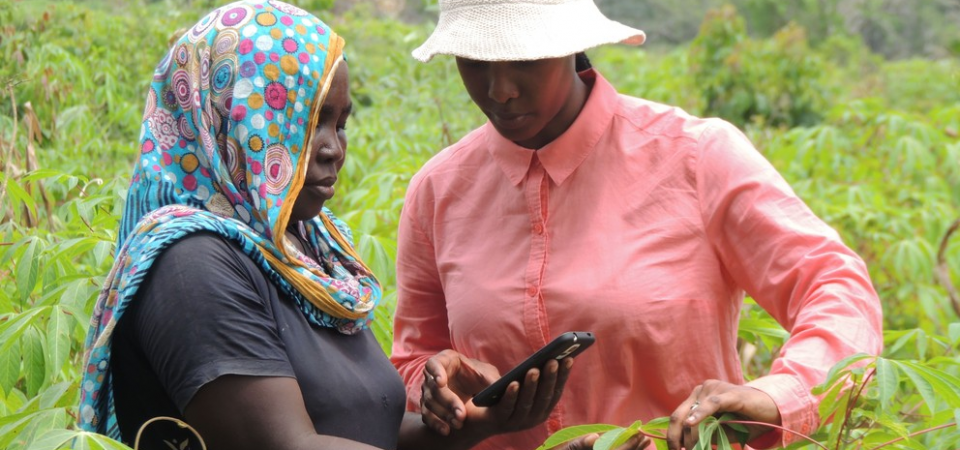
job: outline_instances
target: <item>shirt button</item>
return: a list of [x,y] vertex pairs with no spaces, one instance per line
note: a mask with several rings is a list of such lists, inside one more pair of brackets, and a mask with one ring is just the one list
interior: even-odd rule
[[544,229],[543,225],[538,223],[534,227],[534,232],[538,235],[542,235],[544,231]]
[[536,287],[532,286],[528,288],[527,293],[528,295],[532,297],[536,295],[537,291]]
[[556,431],[560,429],[560,424],[559,420],[555,419],[549,419],[548,422],[548,429],[552,431]]

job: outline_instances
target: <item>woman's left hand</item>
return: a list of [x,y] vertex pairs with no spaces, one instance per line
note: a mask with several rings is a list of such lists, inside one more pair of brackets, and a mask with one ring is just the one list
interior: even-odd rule
[[[770,396],[756,388],[715,380],[708,380],[694,389],[692,393],[670,416],[670,422],[667,432],[667,445],[670,450],[692,449],[698,440],[698,426],[703,419],[709,416],[728,412],[736,414],[746,420],[780,425],[781,419],[778,407]],[[757,425],[748,425],[749,434],[748,441],[769,432],[773,428]]]

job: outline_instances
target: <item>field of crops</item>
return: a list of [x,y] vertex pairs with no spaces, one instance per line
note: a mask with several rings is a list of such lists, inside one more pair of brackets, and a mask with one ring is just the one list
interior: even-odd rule
[[[614,47],[589,52],[594,63],[621,92],[680,106],[695,114],[721,116],[739,125],[807,203],[864,257],[883,303],[886,347],[883,356],[852,368],[838,367],[832,381],[866,383],[867,389],[838,390],[826,388],[821,416],[835,418],[798,447],[841,449],[902,448],[956,450],[960,445],[960,300],[949,289],[960,281],[960,236],[949,237],[960,218],[960,60],[912,59],[889,61],[870,53],[858,39],[837,35],[808,46],[804,29],[790,24],[768,39],[749,38],[734,10],[727,8],[708,13],[696,41],[663,51]],[[207,8],[174,8],[170,2],[28,2],[0,0],[0,448],[49,450],[59,448],[128,448],[102,437],[74,429],[83,344],[93,303],[111,264],[119,216],[136,147],[146,88],[172,34],[193,24]],[[415,63],[408,52],[426,37],[430,27],[374,17],[371,11],[361,7],[335,15],[318,14],[346,38],[355,111],[348,126],[350,149],[336,198],[327,204],[353,227],[360,251],[384,284],[388,299],[375,323],[376,334],[389,352],[397,221],[407,183],[422,163],[484,120],[461,86],[453,60],[441,57],[428,64]],[[745,373],[752,378],[765,371],[787,334],[758,307],[746,307],[741,322]]]

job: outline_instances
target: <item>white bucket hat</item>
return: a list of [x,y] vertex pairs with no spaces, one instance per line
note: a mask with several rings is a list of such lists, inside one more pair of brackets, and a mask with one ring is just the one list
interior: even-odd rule
[[561,57],[577,53],[603,44],[616,43],[639,45],[645,41],[645,32],[609,19],[603,15],[592,0],[439,0],[440,11],[438,24],[426,42],[412,52],[413,58],[425,63],[437,54],[446,54],[484,61],[518,61]]

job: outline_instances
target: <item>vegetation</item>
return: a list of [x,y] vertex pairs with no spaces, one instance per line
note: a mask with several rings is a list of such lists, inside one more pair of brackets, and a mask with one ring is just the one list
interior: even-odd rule
[[[947,288],[960,277],[960,244],[949,233],[960,214],[960,63],[956,58],[888,60],[871,52],[863,40],[840,33],[828,35],[785,22],[767,37],[748,34],[734,9],[722,9],[708,15],[696,40],[670,49],[603,48],[590,52],[595,64],[622,92],[680,106],[696,114],[721,115],[741,126],[814,211],[832,225],[865,258],[884,306],[886,350],[881,358],[854,357],[837,366],[820,393],[826,396],[820,415],[834,418],[820,429],[792,448],[867,449],[888,448],[957,449],[960,443],[960,300],[951,300]],[[194,23],[213,3],[199,0],[182,7],[171,1],[29,2],[0,0],[0,343],[0,449],[127,448],[102,437],[74,429],[83,343],[93,304],[112,261],[117,225],[132,163],[147,84],[174,31]],[[385,284],[388,301],[375,322],[375,331],[389,352],[397,217],[409,178],[426,159],[483,120],[463,90],[449,57],[418,65],[408,52],[426,37],[429,28],[376,17],[371,8],[358,7],[339,15],[323,15],[347,40],[356,113],[349,125],[350,148],[339,194],[329,206],[354,227],[360,250]],[[749,379],[763,374],[787,334],[761,310],[748,305],[741,319],[742,360]],[[608,430],[601,445],[635,433],[662,434],[662,420],[626,428],[596,425],[591,429]],[[784,2],[749,0],[747,23],[764,6],[790,18]],[[720,417],[705,427],[736,426],[737,417]],[[552,444],[585,430],[559,432]],[[818,3],[842,7],[850,2],[827,0]],[[310,6],[328,6],[333,2],[316,0]]]

